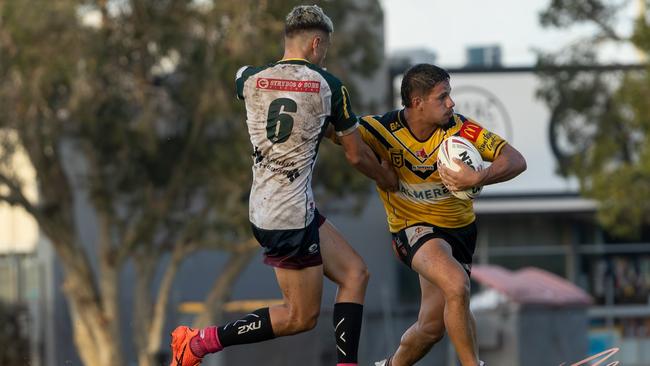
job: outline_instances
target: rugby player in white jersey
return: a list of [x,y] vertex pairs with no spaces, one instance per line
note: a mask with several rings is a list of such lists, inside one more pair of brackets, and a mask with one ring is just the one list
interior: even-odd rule
[[337,352],[337,366],[356,366],[364,298],[369,275],[365,263],[334,227],[316,209],[311,185],[312,173],[321,139],[327,127],[332,125],[344,149],[347,160],[384,190],[393,191],[397,189],[397,177],[390,164],[384,161],[380,163],[357,131],[358,121],[351,109],[348,92],[340,80],[321,68],[327,52],[333,27],[331,20],[317,5],[295,7],[287,16],[285,24],[285,52],[282,60],[260,67],[243,67],[236,74],[237,96],[245,101],[248,129],[253,149],[253,180],[249,206],[249,214],[254,235],[264,249],[264,262],[274,267],[277,280],[283,295],[283,304],[257,310],[229,324],[197,330],[180,325],[172,333],[172,366],[197,366],[205,355],[219,351],[228,346],[260,342],[277,337],[296,334],[313,328],[319,316],[324,275],[338,285],[334,308],[333,321]]

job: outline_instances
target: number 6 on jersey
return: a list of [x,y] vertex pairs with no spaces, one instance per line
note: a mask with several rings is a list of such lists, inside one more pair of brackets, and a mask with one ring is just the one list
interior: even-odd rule
[[288,140],[292,130],[294,121],[292,116],[287,113],[293,113],[297,112],[297,105],[294,100],[287,98],[279,98],[274,100],[270,104],[267,119],[267,123],[266,127],[267,133],[267,138],[273,143],[282,143]]

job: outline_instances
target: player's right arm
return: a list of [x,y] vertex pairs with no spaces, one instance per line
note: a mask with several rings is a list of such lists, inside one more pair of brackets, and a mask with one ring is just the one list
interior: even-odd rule
[[399,187],[399,182],[396,174],[391,165],[385,161],[379,161],[371,149],[362,139],[358,129],[358,123],[357,118],[351,110],[350,99],[346,88],[338,82],[332,90],[332,123],[334,127],[334,135],[331,131],[328,131],[332,140],[342,145],[345,152],[345,156],[349,163],[362,173],[375,181],[380,188],[387,191],[396,191]]
[[257,71],[256,69],[250,66],[242,66],[236,73],[235,79],[235,83],[236,95],[237,99],[244,100],[244,84],[247,79]]
[[367,176],[375,180],[379,188],[386,191],[396,191],[399,187],[399,182],[396,174],[391,164],[387,161],[382,159],[380,164],[375,155],[368,145],[362,140],[358,130],[356,130],[346,135],[337,137],[345,151],[345,155],[350,164]]

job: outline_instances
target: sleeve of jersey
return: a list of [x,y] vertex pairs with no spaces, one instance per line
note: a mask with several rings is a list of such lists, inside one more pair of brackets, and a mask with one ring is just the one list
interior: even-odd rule
[[247,70],[251,67],[247,66],[243,66],[237,71],[235,81],[236,91],[236,95],[238,99],[243,100],[244,98],[243,92],[244,88],[244,83],[248,76]]
[[468,119],[463,124],[459,132],[459,136],[463,137],[471,141],[480,153],[483,160],[491,162],[499,155],[502,149],[507,143],[503,138],[496,134],[487,130],[477,123]]
[[331,120],[337,135],[342,136],[346,135],[354,131],[358,126],[358,120],[351,108],[350,98],[346,87],[339,83],[334,83],[332,90],[332,105]]

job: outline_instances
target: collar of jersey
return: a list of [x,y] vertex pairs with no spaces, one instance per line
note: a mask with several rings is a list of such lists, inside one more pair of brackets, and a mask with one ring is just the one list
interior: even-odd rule
[[308,60],[300,58],[290,58],[286,59],[282,59],[276,62],[279,63],[286,63],[305,64],[311,64]]
[[398,112],[398,122],[408,130],[411,137],[419,143],[422,144],[426,143],[433,135],[435,132],[435,130],[431,132],[431,134],[426,139],[422,140],[421,140],[415,136],[410,127],[406,118],[405,111],[405,107]]

